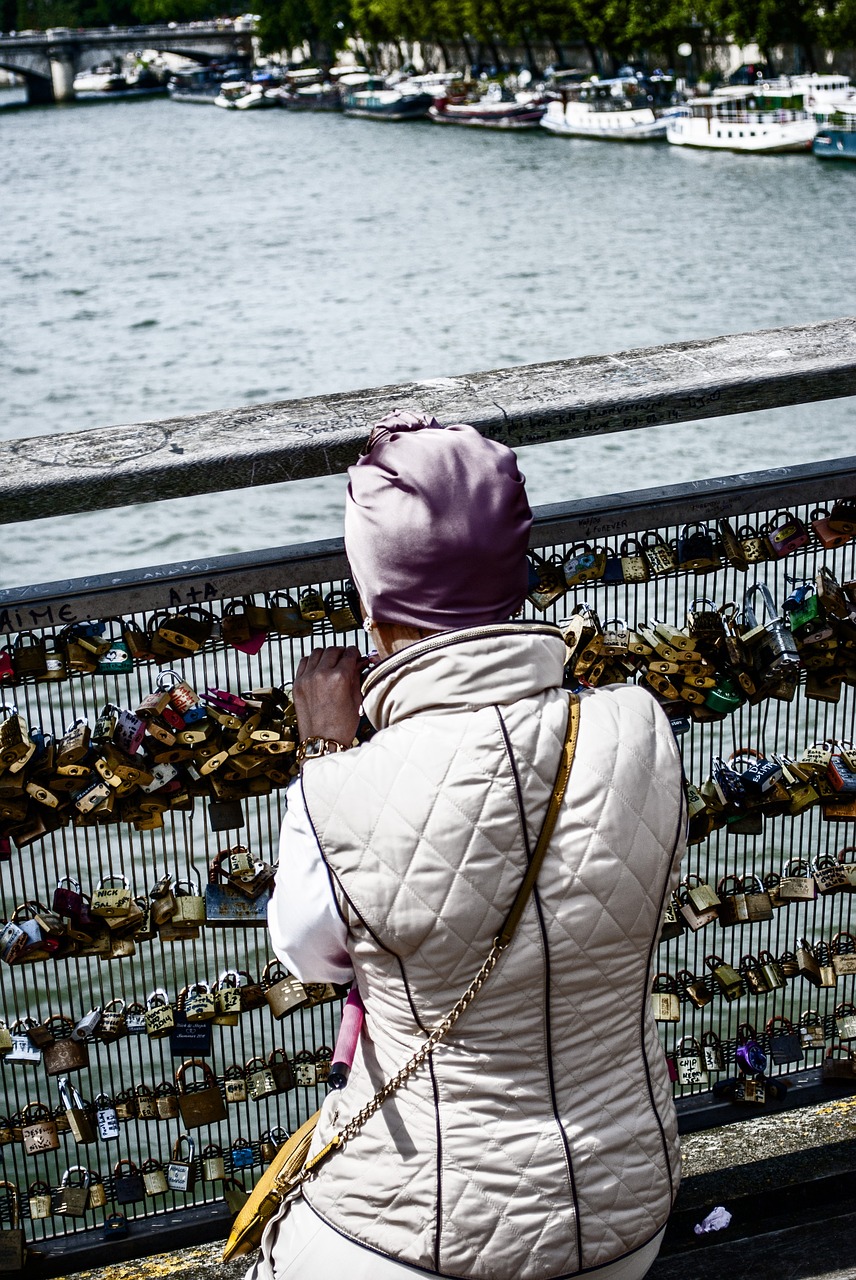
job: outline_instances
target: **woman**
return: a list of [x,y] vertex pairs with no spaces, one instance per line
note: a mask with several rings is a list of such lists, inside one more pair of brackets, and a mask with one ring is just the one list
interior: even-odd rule
[[[377,426],[350,477],[345,519],[346,550],[379,660],[360,687],[357,649],[318,649],[301,662],[294,685],[303,773],[290,789],[270,921],[275,952],[306,980],[357,981],[367,1018],[347,1088],[327,1097],[312,1148],[317,1151],[400,1069],[473,981],[513,901],[544,822],[569,721],[563,640],[552,624],[508,621],[525,599],[531,514],[514,453],[466,426],[440,427],[435,421],[394,413]],[[680,1176],[675,1117],[667,1071],[649,1006],[652,965],[665,903],[677,880],[685,827],[679,755],[667,719],[641,688],[618,686],[581,693],[574,767],[542,868],[513,940],[463,1016],[417,1070],[327,1162],[265,1234],[257,1273],[260,1279],[434,1275],[509,1280],[595,1274],[603,1280],[633,1280],[646,1274],[658,1250]],[[351,750],[361,704],[378,732],[370,742]]]

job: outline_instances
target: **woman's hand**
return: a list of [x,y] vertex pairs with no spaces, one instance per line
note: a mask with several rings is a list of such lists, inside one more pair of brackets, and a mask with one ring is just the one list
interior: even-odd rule
[[300,661],[293,684],[293,697],[297,715],[300,738],[317,737],[335,740],[348,747],[353,741],[359,721],[361,699],[360,690],[360,663],[363,656],[355,646],[347,647],[331,646],[314,650]]

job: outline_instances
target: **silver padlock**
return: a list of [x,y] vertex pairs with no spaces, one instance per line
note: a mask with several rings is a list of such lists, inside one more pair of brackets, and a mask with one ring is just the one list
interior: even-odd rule
[[96,1120],[99,1138],[106,1141],[120,1138],[120,1128],[116,1108],[111,1098],[102,1094],[97,1096],[95,1100],[96,1112]]
[[[174,1191],[187,1192],[192,1188],[195,1180],[195,1171],[193,1163],[195,1151],[195,1144],[189,1134],[185,1133],[176,1138],[173,1148],[172,1157],[167,1167],[167,1179],[169,1188]],[[182,1148],[186,1145],[186,1158],[182,1158]]]

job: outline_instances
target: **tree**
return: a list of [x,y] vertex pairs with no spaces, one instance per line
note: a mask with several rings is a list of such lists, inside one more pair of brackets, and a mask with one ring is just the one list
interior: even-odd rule
[[324,64],[332,63],[336,51],[354,31],[350,0],[262,0],[257,9],[260,15],[259,34],[263,48],[268,51],[288,51],[305,43],[309,45],[312,58]]

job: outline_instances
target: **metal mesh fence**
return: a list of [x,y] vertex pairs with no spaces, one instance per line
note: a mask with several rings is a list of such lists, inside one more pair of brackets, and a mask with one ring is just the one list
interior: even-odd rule
[[[134,712],[151,691],[180,677],[200,695],[215,688],[257,699],[279,743],[293,743],[293,727],[264,690],[287,688],[300,655],[318,644],[367,642],[344,610],[341,552],[316,547],[199,572],[126,575],[121,587],[78,585],[0,596],[0,629],[9,635],[10,655],[0,689],[8,713],[16,705],[25,725],[59,740],[79,718],[93,729],[105,706]],[[856,844],[852,819],[834,820],[826,812],[838,793],[792,813],[770,803],[748,815],[728,811],[731,820],[690,846],[684,870],[715,887],[728,875],[772,884],[774,905],[765,918],[727,928],[717,920],[662,941],[655,969],[705,979],[711,997],[698,1008],[679,983],[679,1019],[661,1025],[667,1055],[714,1032],[722,1044],[722,1070],[699,1070],[677,1093],[702,1092],[732,1073],[741,1027],[770,1052],[769,1019],[822,1027],[800,1041],[798,1056],[769,1065],[774,1075],[819,1063],[826,1047],[841,1040],[835,1010],[854,999],[853,979],[827,955],[820,985],[787,961],[802,939],[816,946],[850,930],[850,888],[783,904],[769,876],[782,876],[792,858],[811,862]],[[6,922],[27,901],[50,906],[56,885],[68,875],[89,895],[110,875],[126,875],[136,896],[147,897],[163,876],[204,888],[216,853],[240,845],[268,864],[274,861],[292,755],[290,745],[265,757],[258,741],[207,773],[201,767],[240,730],[218,720],[212,741],[191,745],[145,737],[148,751],[163,750],[175,777],[143,795],[132,787],[89,813],[77,807],[74,790],[58,791],[59,811],[72,819],[60,826],[57,811],[18,785],[36,776],[37,752],[20,767],[0,770],[0,832],[10,844],[0,871],[0,910]],[[118,1137],[81,1146],[70,1131],[59,1132],[58,1149],[28,1157],[19,1138],[28,1103],[42,1103],[63,1120],[56,1076],[47,1076],[43,1060],[27,1063],[4,1059],[0,1156],[28,1211],[26,1189],[41,1181],[55,1191],[75,1165],[100,1175],[107,1204],[78,1217],[54,1212],[27,1225],[33,1239],[85,1229],[110,1210],[119,1189],[114,1174],[153,1159],[165,1167],[185,1126],[181,1118],[141,1119],[147,1089],[167,1095],[183,1060],[200,1057],[210,1066],[225,1097],[225,1080],[278,1048],[311,1073],[334,1043],[342,993],[321,989],[278,1022],[267,1005],[240,1013],[235,1024],[192,1024],[183,1047],[136,1032],[105,1044],[96,1030],[88,1041],[89,1066],[69,1076],[86,1101],[123,1099],[131,1117],[118,1124]],[[775,509],[738,509],[738,487],[721,487],[695,506],[691,489],[681,495],[686,520],[701,513],[716,543],[709,571],[673,568],[657,574],[646,557],[646,581],[607,580],[642,530],[675,549],[685,532],[681,524],[657,524],[657,501],[624,501],[620,520],[607,505],[583,515],[572,506],[540,518],[535,530],[536,559],[593,554],[596,576],[560,592],[544,611],[527,604],[524,614],[561,622],[585,602],[606,630],[646,631],[654,621],[681,629],[698,599],[742,607],[747,588],[765,582],[777,606],[825,566],[842,585],[856,578],[856,541],[843,534],[838,547],[824,547],[812,524],[824,476],[814,468],[804,501],[787,505],[808,535],[794,550],[738,568],[726,554],[716,516],[725,514],[734,530],[777,522]],[[195,982],[214,982],[228,969],[255,983],[272,957],[262,915],[255,926],[198,927],[195,935],[172,942],[160,932],[134,942],[134,954],[115,958],[75,954],[1,966],[5,1016],[10,1027],[62,1015],[75,1023],[92,1009],[145,1004],[158,988],[174,1003]],[[801,648],[799,679],[791,697],[761,696],[715,718],[706,699],[726,678],[720,665],[712,686],[696,686],[695,701],[658,694],[675,723],[689,781],[699,788],[711,775],[711,762],[742,748],[799,760],[808,746],[821,741],[848,742],[854,735],[854,694],[843,641],[833,660],[846,669],[834,702],[807,696],[806,648]],[[272,1130],[291,1131],[318,1107],[326,1085],[291,1082],[277,1094],[226,1104],[226,1119],[188,1131],[194,1139],[195,1185],[186,1193],[156,1193],[120,1206],[128,1216],[145,1216],[223,1196],[223,1180],[203,1180],[203,1149],[218,1147],[226,1175],[252,1176],[270,1155]],[[71,670],[60,680],[22,672],[34,639],[52,650],[80,640],[81,600],[100,602],[89,622],[108,621],[104,638],[168,629],[192,605],[206,610],[211,634],[188,656],[127,659],[116,642],[121,672]],[[290,608],[308,588],[328,602],[323,620],[272,623],[271,605]],[[783,983],[756,992],[748,972],[763,951],[786,962]],[[743,991],[726,1001],[706,959],[712,955],[742,971]],[[249,603],[268,613],[243,641],[226,627]],[[236,800],[243,825],[213,830],[210,807]],[[829,470],[829,506],[852,478]],[[643,681],[663,655],[654,654],[627,678]],[[36,778],[48,791],[58,777],[56,759]],[[253,596],[232,595],[243,575]],[[90,747],[85,782],[92,780]]]

